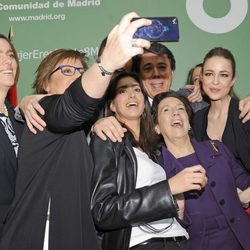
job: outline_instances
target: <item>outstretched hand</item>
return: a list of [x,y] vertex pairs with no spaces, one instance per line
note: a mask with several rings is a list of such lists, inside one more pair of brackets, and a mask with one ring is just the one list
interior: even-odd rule
[[[119,24],[115,26],[108,36],[106,45],[101,57],[105,67],[104,68],[112,72],[123,67],[132,57],[138,54],[143,54],[145,48],[150,48],[150,42],[146,40],[142,39],[133,39],[134,34],[139,27],[150,25],[153,21],[144,18],[138,19],[132,22],[130,21],[134,18],[139,17],[135,12],[131,12],[124,16],[121,20]],[[112,60],[109,59],[112,58]]]
[[[124,16],[121,20],[119,24],[114,27],[107,37],[107,41],[102,53],[99,59],[99,63],[93,64],[82,76],[82,86],[85,91],[90,97],[95,98],[102,98],[107,88],[111,78],[113,72],[124,67],[125,64],[134,56],[138,54],[142,54],[145,48],[150,48],[150,42],[146,40],[142,39],[134,39],[133,36],[139,27],[150,25],[153,21],[146,19],[142,18],[134,21],[131,20],[139,16],[133,12]],[[104,73],[100,71],[100,65],[106,72],[110,72],[110,74],[101,74]]]

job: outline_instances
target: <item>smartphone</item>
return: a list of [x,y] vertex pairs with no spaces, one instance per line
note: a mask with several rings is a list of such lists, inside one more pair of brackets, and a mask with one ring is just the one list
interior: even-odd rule
[[[133,37],[134,38],[140,38],[145,39],[150,41],[165,42],[175,42],[179,41],[179,28],[178,21],[177,17],[142,17],[144,18],[152,20],[152,24],[149,26],[144,26],[138,29],[135,33]],[[135,18],[131,20],[133,21],[140,18]]]

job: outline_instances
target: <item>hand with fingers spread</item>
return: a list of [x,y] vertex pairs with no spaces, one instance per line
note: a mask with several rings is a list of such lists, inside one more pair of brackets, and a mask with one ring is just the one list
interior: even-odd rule
[[[131,12],[123,17],[118,25],[115,26],[108,36],[107,42],[104,50],[101,57],[104,64],[104,68],[112,72],[123,67],[132,57],[138,54],[143,54],[145,48],[150,48],[150,42],[146,40],[142,39],[133,39],[133,36],[137,29],[143,26],[151,25],[151,20],[146,19],[142,18],[135,21],[131,22],[133,18],[139,17],[135,12]],[[109,59],[112,58],[112,60]]]
[[121,142],[125,132],[127,131],[127,129],[121,126],[121,125],[118,121],[114,116],[110,116],[108,117],[102,118],[97,121],[92,127],[91,131],[99,136],[102,140],[106,140],[108,136],[113,142],[119,141],[120,142]]
[[22,99],[19,105],[20,109],[21,109],[28,127],[31,132],[35,134],[37,133],[37,129],[41,131],[43,131],[46,126],[46,124],[44,120],[42,119],[40,115],[44,115],[45,114],[44,110],[39,103],[39,100],[45,96],[46,95],[34,95],[30,96],[26,96],[23,98]]
[[184,169],[180,172],[168,180],[171,191],[173,195],[182,193],[191,190],[201,190],[207,183],[208,179],[206,175],[205,169],[200,165],[196,165],[196,166],[189,167]]

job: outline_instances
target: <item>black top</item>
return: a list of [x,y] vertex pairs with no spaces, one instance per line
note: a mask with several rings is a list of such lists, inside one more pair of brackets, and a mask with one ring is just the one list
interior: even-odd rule
[[[222,141],[232,152],[235,156],[238,161],[244,166],[246,170],[250,173],[250,121],[243,124],[239,116],[240,112],[238,106],[239,108],[239,101],[235,98],[231,98],[228,112],[228,116],[225,127],[222,137]],[[195,113],[193,125],[194,135],[196,139],[200,141],[210,139],[207,134],[207,130],[208,114],[210,106]]]
[[43,246],[45,225],[47,216],[48,202],[51,198],[49,238],[49,250],[94,250],[98,249],[96,234],[90,210],[90,182],[93,164],[86,138],[81,125],[92,116],[100,100],[91,98],[82,89],[80,78],[67,89],[63,95],[55,95],[44,98],[40,103],[45,110],[45,119],[47,126],[44,132],[38,132],[36,136],[30,132],[27,127],[25,127],[19,152],[19,169],[16,186],[16,196],[6,219],[6,224],[0,246],[0,250],[15,250],[19,249],[32,250],[42,250]]

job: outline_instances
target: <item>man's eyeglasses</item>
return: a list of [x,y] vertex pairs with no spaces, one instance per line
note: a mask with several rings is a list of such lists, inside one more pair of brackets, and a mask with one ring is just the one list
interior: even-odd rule
[[73,76],[76,72],[77,71],[81,74],[83,74],[85,71],[83,67],[77,67],[70,65],[61,65],[59,66],[54,70],[50,73],[50,76],[54,73],[59,70],[61,70],[61,73],[64,75],[69,76]]

